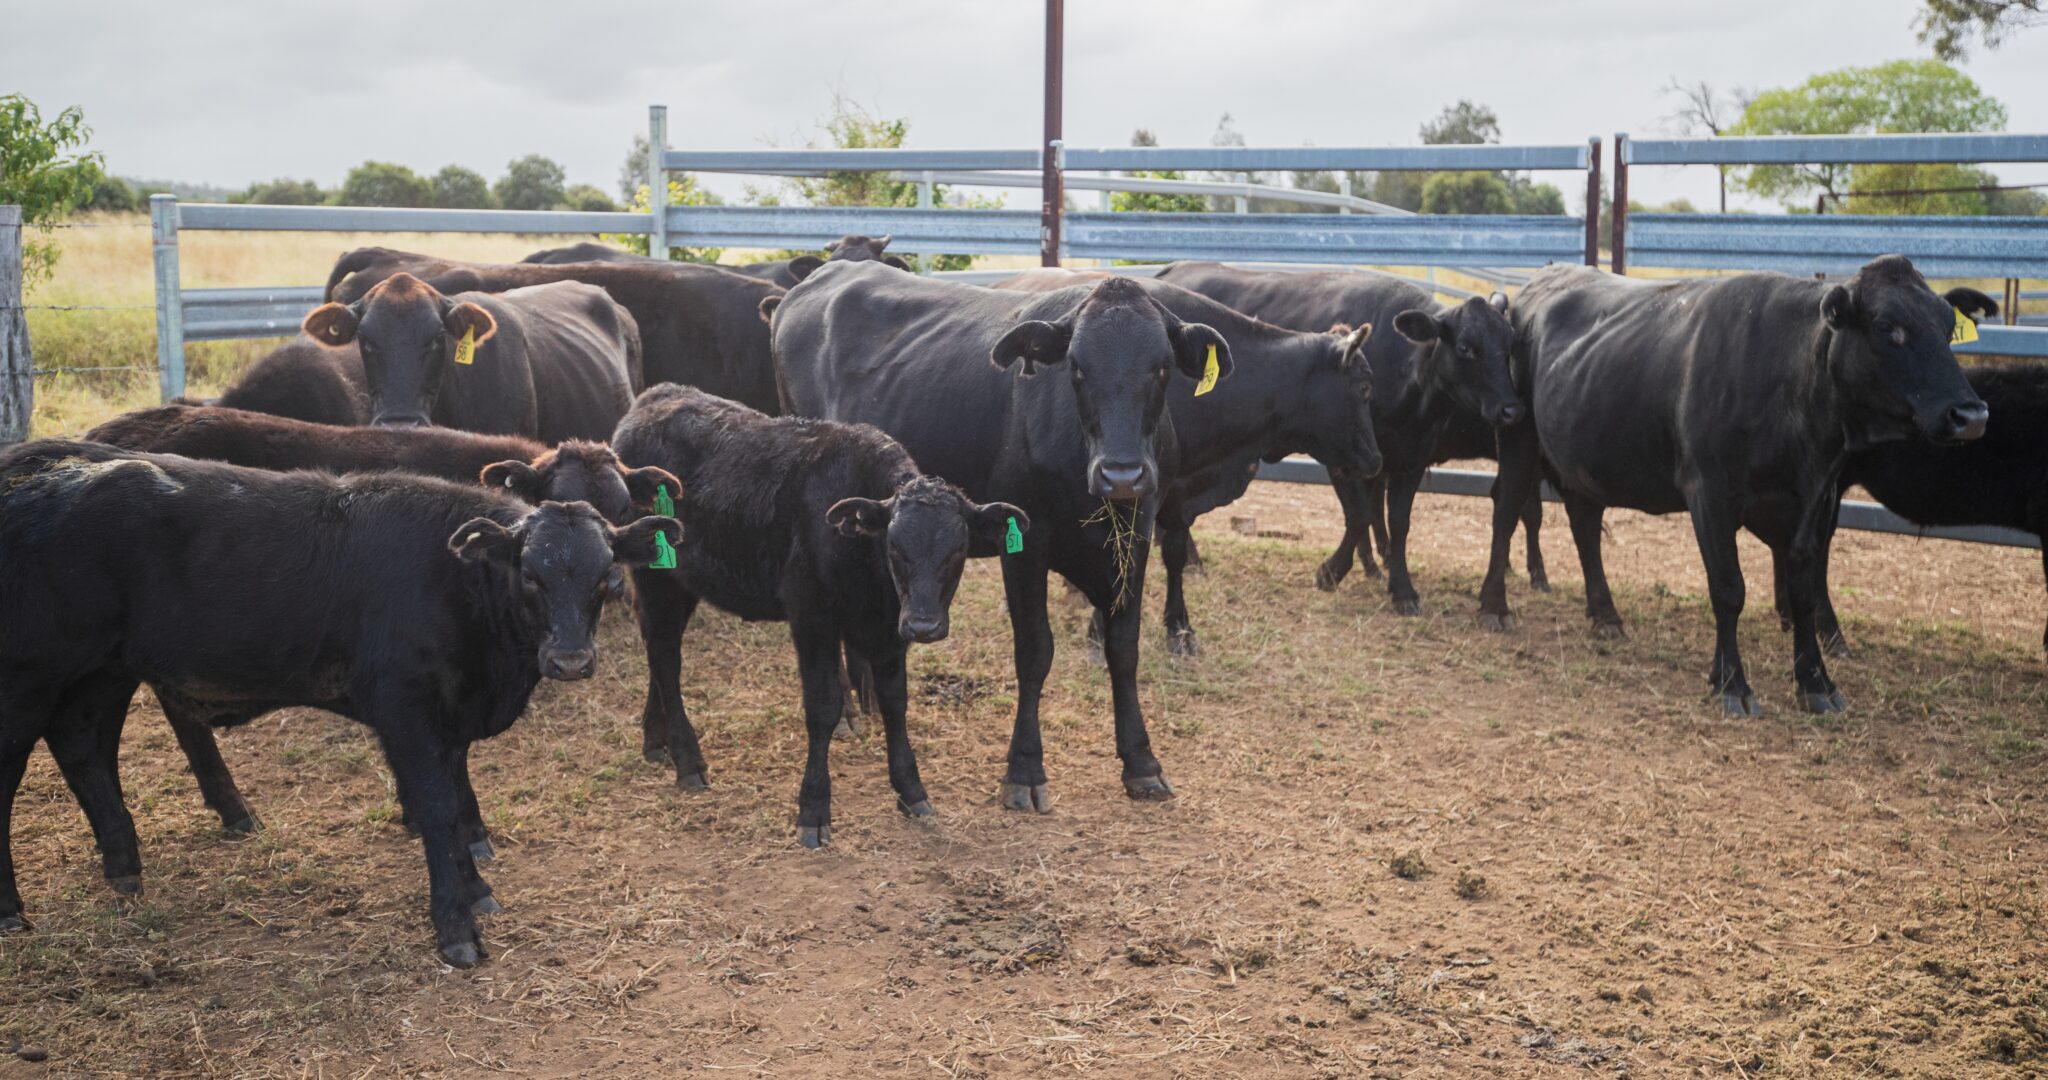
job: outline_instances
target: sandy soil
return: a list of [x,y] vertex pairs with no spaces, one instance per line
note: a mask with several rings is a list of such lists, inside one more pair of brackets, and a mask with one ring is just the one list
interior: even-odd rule
[[[2043,938],[2043,586],[2036,552],[1848,534],[1838,546],[1833,583],[1857,656],[1833,664],[1852,711],[1821,722],[1794,712],[1788,646],[1768,608],[1768,559],[1746,544],[1752,601],[1743,639],[1765,717],[1724,720],[1702,701],[1712,636],[1697,556],[1684,520],[1610,514],[1609,568],[1631,636],[1598,643],[1585,630],[1577,564],[1558,507],[1545,531],[1554,595],[1512,585],[1521,629],[1490,636],[1473,619],[1485,548],[1483,502],[1424,496],[1414,545],[1423,616],[1392,615],[1380,581],[1355,575],[1333,594],[1309,585],[1339,528],[1327,488],[1264,484],[1197,527],[1208,568],[1189,593],[1205,656],[1173,661],[1160,646],[1154,570],[1142,681],[1152,738],[1180,797],[1166,805],[1128,803],[1116,778],[1105,680],[1081,655],[1082,613],[1062,602],[1045,732],[1055,812],[1025,817],[993,806],[1013,704],[1007,627],[993,565],[972,566],[946,642],[912,651],[912,731],[940,818],[925,826],[895,814],[875,734],[836,748],[834,847],[805,853],[790,826],[802,755],[793,666],[782,629],[703,615],[686,643],[686,692],[703,729],[713,792],[684,795],[636,749],[645,666],[626,612],[608,613],[599,678],[543,690],[529,716],[472,758],[501,858],[485,869],[506,909],[484,925],[493,960],[472,973],[446,970],[433,957],[418,850],[398,824],[389,780],[362,730],[325,714],[291,711],[223,736],[224,753],[269,829],[241,842],[221,835],[146,693],[130,716],[123,773],[143,839],[148,898],[124,908],[100,882],[88,830],[47,756],[38,754],[14,817],[21,882],[37,930],[0,941],[0,1035],[48,1058],[0,1064],[0,1075],[523,1075],[1317,1076],[2024,1076],[2048,1072],[2048,941]],[[1226,525],[1234,513],[1302,539],[1245,539]]]

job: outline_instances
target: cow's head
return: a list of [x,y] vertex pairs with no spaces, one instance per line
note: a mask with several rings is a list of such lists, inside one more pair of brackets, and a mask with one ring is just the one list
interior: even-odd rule
[[[408,273],[398,273],[378,283],[358,300],[350,304],[328,303],[310,312],[301,326],[306,334],[325,345],[341,346],[353,341],[358,345],[371,399],[372,425],[387,427],[428,427],[434,403],[459,342],[472,333],[478,350],[498,329],[490,313],[475,303],[456,302]],[[470,362],[483,362],[477,355]]]
[[623,594],[625,566],[643,566],[658,557],[658,533],[672,545],[681,544],[681,523],[672,517],[643,516],[624,528],[613,528],[587,503],[544,502],[508,527],[486,516],[469,520],[450,537],[449,548],[459,560],[491,568],[490,588],[503,591],[495,598],[505,605],[521,639],[538,642],[537,663],[542,676],[571,681],[594,675],[597,652],[595,633],[604,602]]
[[1001,369],[1021,364],[1020,375],[1033,376],[1039,365],[1064,365],[1071,384],[1087,457],[1085,480],[1090,495],[1117,500],[1136,500],[1157,490],[1156,436],[1173,370],[1201,380],[1213,349],[1219,377],[1227,377],[1233,367],[1228,343],[1210,326],[1182,322],[1128,279],[1111,277],[1095,285],[1073,312],[1057,321],[1026,320],[1010,328],[993,347],[990,360]]
[[1305,451],[1325,465],[1369,476],[1377,474],[1382,463],[1371,416],[1372,373],[1365,346],[1375,331],[1371,324],[1354,327],[1345,324],[1325,335],[1306,335],[1324,355],[1316,357],[1309,366],[1295,400],[1280,420],[1288,429],[1292,449]]
[[529,462],[513,459],[492,464],[481,471],[480,479],[484,486],[509,493],[522,500],[536,505],[545,501],[590,503],[611,524],[622,525],[654,510],[658,491],[665,486],[671,500],[681,500],[681,483],[666,470],[653,466],[631,469],[625,467],[608,444],[569,439]]
[[1413,308],[1396,314],[1394,327],[1404,338],[1421,346],[1417,369],[1426,394],[1447,396],[1465,410],[1479,416],[1494,428],[1506,428],[1520,421],[1526,411],[1513,383],[1509,359],[1514,334],[1508,316],[1510,299],[1497,291],[1485,302],[1475,297],[1431,312]]
[[[1990,411],[1967,383],[1949,345],[1963,306],[1935,293],[1906,257],[1888,254],[1865,265],[1847,282],[1825,291],[1819,313],[1827,326],[1826,365],[1845,402],[1852,443],[1878,442],[1917,435],[1939,443],[1961,442],[1982,436]],[[1973,306],[1990,300],[1974,290],[1963,290],[1962,301]]]
[[827,519],[843,537],[878,543],[896,591],[899,607],[898,631],[905,641],[936,642],[949,633],[949,610],[966,558],[1000,555],[1009,530],[1028,531],[1030,521],[1023,511],[1006,503],[975,504],[954,486],[936,477],[919,476],[904,482],[889,499],[843,498],[828,509]]
[[849,234],[825,245],[824,249],[831,261],[879,261],[899,269],[910,270],[908,263],[899,257],[886,255],[885,250],[893,238],[886,234],[877,237]]

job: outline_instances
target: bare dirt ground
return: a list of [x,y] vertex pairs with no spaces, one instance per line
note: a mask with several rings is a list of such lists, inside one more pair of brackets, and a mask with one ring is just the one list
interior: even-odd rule
[[[790,825],[802,757],[794,668],[782,629],[702,614],[686,644],[686,690],[704,732],[714,791],[684,795],[637,753],[644,665],[627,612],[609,612],[598,679],[544,689],[527,718],[472,756],[500,859],[485,868],[507,910],[484,923],[491,963],[464,973],[437,964],[424,911],[425,876],[375,749],[361,729],[325,714],[292,711],[224,736],[224,752],[269,829],[242,842],[221,835],[146,693],[130,717],[124,774],[143,840],[147,899],[124,908],[101,883],[88,830],[47,756],[38,754],[14,817],[18,862],[35,932],[0,940],[0,1036],[48,1058],[0,1064],[0,1076],[117,1074],[258,1076],[675,1074],[790,1076],[2019,1076],[2048,1074],[2048,938],[2044,938],[2043,588],[2035,552],[1855,534],[1838,544],[1833,583],[1857,657],[1833,664],[1852,711],[1821,721],[1794,712],[1788,647],[1769,609],[1767,558],[1752,542],[1744,643],[1766,716],[1728,721],[1703,703],[1712,634],[1698,559],[1685,521],[1610,514],[1609,568],[1631,636],[1610,644],[1586,633],[1576,560],[1556,506],[1546,533],[1554,595],[1513,586],[1520,631],[1490,636],[1473,619],[1485,548],[1483,502],[1424,496],[1414,545],[1424,616],[1392,615],[1380,581],[1354,576],[1332,595],[1309,584],[1338,527],[1327,489],[1258,483],[1248,499],[1197,528],[1209,568],[1189,597],[1207,655],[1172,661],[1160,646],[1154,569],[1142,679],[1153,741],[1180,798],[1133,805],[1120,794],[1104,678],[1082,658],[1082,613],[1059,603],[1046,729],[1055,812],[1024,817],[993,806],[1013,705],[1008,633],[994,565],[974,563],[955,609],[953,638],[912,652],[912,731],[940,818],[923,826],[895,814],[875,733],[836,748],[833,848],[803,852]],[[1304,538],[1248,540],[1228,530],[1232,513]]]

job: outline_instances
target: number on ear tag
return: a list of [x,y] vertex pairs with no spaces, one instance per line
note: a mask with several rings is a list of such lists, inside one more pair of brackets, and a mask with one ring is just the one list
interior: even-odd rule
[[1220,377],[1220,371],[1216,345],[1212,344],[1208,346],[1205,368],[1203,375],[1194,389],[1194,396],[1201,396],[1213,390]]
[[1959,309],[1954,309],[1955,323],[1951,338],[1951,345],[1970,343],[1980,339],[1975,321],[1966,315]]
[[657,552],[656,557],[647,564],[650,569],[674,569],[677,565],[677,552],[668,539],[665,531],[657,531],[655,537]]
[[654,511],[657,515],[675,517],[675,509],[674,504],[666,489],[666,484],[658,485],[657,492],[654,502]]
[[473,365],[476,346],[474,327],[466,330],[464,335],[457,344],[453,359],[454,363],[464,365]]
[[1015,516],[1009,516],[1005,537],[1005,554],[1016,554],[1023,552],[1024,542],[1023,534]]

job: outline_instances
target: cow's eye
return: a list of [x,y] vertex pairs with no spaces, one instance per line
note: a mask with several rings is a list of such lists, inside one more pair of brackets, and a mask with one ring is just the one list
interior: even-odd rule
[[1880,336],[1890,336],[1894,329],[1893,324],[1883,320],[1878,320],[1873,323],[1873,331]]

